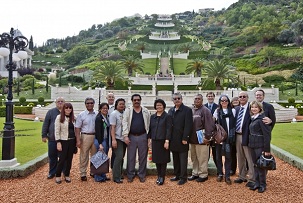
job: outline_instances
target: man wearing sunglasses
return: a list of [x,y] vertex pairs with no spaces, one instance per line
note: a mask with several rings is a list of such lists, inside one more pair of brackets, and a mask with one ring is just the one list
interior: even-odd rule
[[[249,181],[245,186],[250,187],[255,184],[254,183],[255,179],[254,174],[254,167],[251,154],[251,148],[248,147],[249,137],[249,127],[251,120],[251,119],[248,100],[248,96],[247,92],[241,91],[239,95],[240,106],[236,107],[236,142],[237,158],[239,173],[239,177],[233,181],[236,183],[240,183],[247,182],[247,177]],[[248,171],[247,168],[246,163],[247,165],[248,163]]]
[[147,165],[147,161],[148,143],[147,134],[149,129],[150,119],[150,114],[147,108],[141,106],[141,96],[138,94],[134,94],[131,96],[132,106],[125,109],[123,114],[122,127],[123,129],[122,134],[124,138],[124,141],[127,146],[127,172],[128,182],[132,182],[136,174],[135,170],[136,158],[137,149],[138,151],[139,166],[138,173],[139,179],[141,183],[145,182],[146,171]]
[[169,110],[168,114],[172,116],[173,120],[172,133],[170,144],[170,150],[172,151],[173,159],[173,164],[175,177],[174,177],[169,180],[174,181],[178,181],[178,185],[184,185],[187,181],[187,175],[188,155],[189,145],[188,141],[190,136],[192,132],[193,120],[193,116],[191,108],[184,105],[182,99],[182,95],[179,93],[174,93],[172,99],[175,106]]
[[92,157],[96,152],[96,148],[94,144],[95,134],[95,120],[98,113],[94,110],[95,99],[88,97],[85,100],[85,102],[86,110],[81,112],[77,117],[75,125],[75,131],[77,142],[77,147],[80,148],[80,164],[79,162],[80,177],[81,181],[87,181],[87,169],[89,161],[89,153],[90,151]]
[[59,154],[57,150],[57,143],[55,139],[55,122],[56,118],[60,113],[63,108],[65,101],[62,97],[58,97],[55,102],[56,103],[56,107],[49,110],[46,115],[43,123],[42,130],[42,141],[44,142],[48,141],[48,148],[49,168],[49,172],[47,178],[47,179],[51,179],[55,176]]

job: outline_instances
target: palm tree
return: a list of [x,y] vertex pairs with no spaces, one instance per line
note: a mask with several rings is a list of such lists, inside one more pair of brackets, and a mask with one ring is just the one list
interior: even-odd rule
[[104,61],[101,66],[100,66],[95,69],[93,79],[98,81],[103,82],[106,84],[108,89],[114,89],[114,86],[116,81],[120,81],[124,83],[129,82],[128,78],[126,77],[125,76],[124,72],[123,65],[121,62],[115,61]]
[[132,76],[133,71],[138,71],[138,70],[142,72],[143,73],[144,73],[143,69],[144,65],[141,62],[137,57],[132,55],[127,55],[129,56],[124,57],[124,59],[122,59],[123,64],[128,73],[128,76]]
[[231,65],[229,65],[229,61],[225,59],[220,59],[222,60],[217,59],[215,60],[210,62],[206,64],[205,70],[209,78],[202,82],[205,84],[210,81],[210,80],[214,82],[216,86],[217,91],[218,90],[222,89],[222,85],[221,85],[224,79],[227,79],[232,81],[235,82],[237,81],[237,77],[235,71],[233,70]]
[[201,72],[204,65],[204,63],[202,59],[198,58],[196,59],[195,59],[191,62],[190,62],[187,64],[185,72],[188,74],[192,73],[192,72],[196,73],[197,77],[201,77]]

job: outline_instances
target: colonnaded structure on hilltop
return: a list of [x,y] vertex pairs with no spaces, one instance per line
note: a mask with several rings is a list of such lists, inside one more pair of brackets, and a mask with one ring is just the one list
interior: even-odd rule
[[[32,64],[32,56],[34,55],[34,51],[30,50],[28,45],[28,47],[23,50],[27,52],[27,56],[26,56],[23,58],[19,55],[17,53],[13,53],[13,60],[16,64],[16,68],[18,69],[21,68],[31,68]],[[1,55],[0,53],[0,76],[4,77],[8,77],[8,72],[6,68],[7,63],[9,60],[9,55]],[[15,31],[14,29],[14,38],[18,36],[23,36],[20,30],[16,29]],[[17,77],[18,74],[15,70],[13,73],[13,77]]]
[[170,15],[164,14],[159,14],[157,19],[157,23],[154,25],[156,29],[155,31],[152,31],[150,36],[149,37],[150,40],[159,40],[157,41],[166,40],[180,40],[180,35],[177,34],[179,33],[173,30],[173,29],[175,25],[172,21],[172,17]]

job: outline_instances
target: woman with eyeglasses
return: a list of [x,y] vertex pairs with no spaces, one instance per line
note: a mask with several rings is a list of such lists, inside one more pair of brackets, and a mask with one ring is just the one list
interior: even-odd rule
[[[106,103],[101,103],[99,107],[99,112],[95,120],[95,139],[94,144],[97,150],[102,151],[106,154],[108,154],[109,148],[110,135],[109,130],[110,124],[108,116],[109,105]],[[96,182],[104,182],[107,180],[109,180],[110,179],[106,177],[106,174],[101,174],[103,175],[94,175],[94,178]]]
[[227,139],[221,143],[215,143],[216,150],[217,172],[218,174],[217,181],[220,182],[223,180],[223,167],[222,156],[225,156],[224,169],[225,167],[225,181],[229,186],[232,183],[230,178],[231,162],[232,162],[231,157],[231,148],[235,143],[235,135],[236,121],[235,116],[236,112],[234,108],[231,107],[231,104],[229,99],[227,95],[221,95],[218,103],[219,105],[213,115],[216,120],[216,122],[222,126],[227,133]]
[[57,149],[60,153],[56,171],[56,177],[55,182],[58,184],[62,183],[61,178],[61,173],[64,165],[66,162],[66,167],[64,172],[65,180],[68,184],[69,183],[71,182],[70,175],[70,171],[72,163],[73,155],[76,145],[76,141],[74,124],[75,120],[74,114],[73,107],[71,103],[65,103],[63,107],[63,109],[57,117],[55,121],[55,139],[57,143]]

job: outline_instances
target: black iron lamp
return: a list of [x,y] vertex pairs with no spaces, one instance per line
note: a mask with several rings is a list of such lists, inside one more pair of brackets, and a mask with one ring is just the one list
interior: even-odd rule
[[[13,118],[14,103],[13,102],[13,93],[12,89],[13,83],[13,73],[16,69],[16,63],[21,60],[27,58],[27,52],[23,50],[28,46],[28,41],[26,37],[22,36],[15,36],[15,32],[13,28],[11,28],[10,33],[4,33],[0,35],[0,55],[6,60],[8,55],[8,64],[5,66],[8,71],[8,93],[6,103],[5,101],[6,107],[6,119],[4,125],[3,131],[2,154],[2,158],[1,162],[3,163],[8,164],[5,166],[13,166],[17,164],[15,156],[15,128]],[[0,167],[2,165],[0,162]]]

